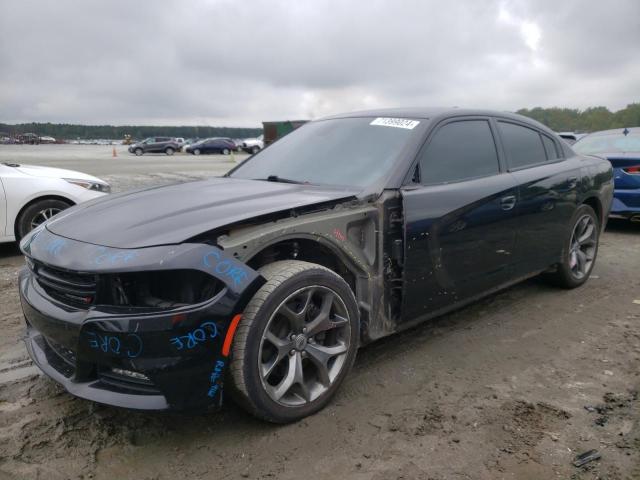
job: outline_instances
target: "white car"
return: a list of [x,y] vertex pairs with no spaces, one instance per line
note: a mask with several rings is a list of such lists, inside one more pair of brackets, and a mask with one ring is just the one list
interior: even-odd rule
[[75,171],[47,167],[0,163],[0,243],[9,242],[18,240],[31,230],[66,208],[111,193],[109,184],[95,177]]
[[242,149],[248,153],[255,154],[264,148],[264,139],[263,135],[258,136],[260,137],[254,138],[249,138],[245,139],[242,143]]

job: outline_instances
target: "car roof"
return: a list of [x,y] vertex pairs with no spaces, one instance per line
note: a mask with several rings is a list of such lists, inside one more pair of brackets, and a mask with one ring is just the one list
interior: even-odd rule
[[458,116],[484,116],[499,117],[516,121],[528,124],[549,133],[556,134],[550,128],[535,120],[525,116],[505,111],[499,111],[487,109],[471,109],[455,107],[403,107],[399,108],[392,108],[365,110],[333,115],[317,119],[317,121],[341,118],[376,117],[416,118],[435,121],[444,118]]

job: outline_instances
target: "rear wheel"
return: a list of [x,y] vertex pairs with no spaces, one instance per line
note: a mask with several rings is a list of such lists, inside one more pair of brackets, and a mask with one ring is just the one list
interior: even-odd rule
[[258,153],[260,151],[260,147],[258,146],[253,146],[251,149],[251,153],[254,154]]
[[273,422],[282,423],[294,421],[317,412],[327,404],[336,391],[354,362],[359,338],[359,325],[357,305],[353,294],[347,283],[333,271],[316,264],[292,260],[276,262],[261,269],[261,273],[267,280],[245,309],[234,340],[230,368],[233,383],[232,396],[254,416]]
[[593,209],[587,205],[581,205],[576,211],[572,219],[570,232],[564,246],[562,262],[557,267],[557,271],[546,275],[552,283],[565,288],[575,288],[586,282],[595,264],[597,254],[599,237],[599,220]]
[[17,240],[19,240],[32,230],[40,225],[58,213],[70,207],[70,204],[61,200],[55,199],[42,199],[30,205],[21,212],[17,222]]
[[165,149],[165,154],[170,156],[174,154],[175,150],[171,147],[169,147]]
[[224,155],[228,155],[230,154],[230,150],[225,148],[225,149],[222,150],[222,154]]

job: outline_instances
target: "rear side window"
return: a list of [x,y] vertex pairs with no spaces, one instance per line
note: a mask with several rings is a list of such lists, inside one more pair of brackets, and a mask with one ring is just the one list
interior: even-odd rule
[[561,158],[558,152],[555,142],[549,137],[543,134],[541,136],[547,156],[547,160],[555,160]]
[[455,182],[497,174],[499,170],[499,165],[495,143],[488,121],[484,120],[466,120],[449,123],[438,129],[427,146],[420,155],[419,163],[420,173],[420,182],[424,185],[430,185]]
[[502,139],[509,161],[510,167],[516,169],[543,163],[546,162],[547,158],[540,134],[536,131],[532,129],[510,123],[499,121],[498,123]]

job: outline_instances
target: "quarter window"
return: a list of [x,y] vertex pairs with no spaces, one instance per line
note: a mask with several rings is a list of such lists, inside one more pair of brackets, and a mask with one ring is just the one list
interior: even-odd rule
[[464,120],[446,124],[437,131],[427,146],[420,155],[419,163],[421,184],[430,185],[455,182],[492,175],[499,173],[499,163],[495,144],[488,120]]
[[541,135],[542,140],[545,148],[548,160],[555,160],[561,158],[558,154],[557,148],[555,142],[549,137],[545,135]]
[[509,161],[510,167],[516,169],[543,163],[548,159],[539,133],[532,129],[510,123],[498,121],[498,124],[503,142]]

